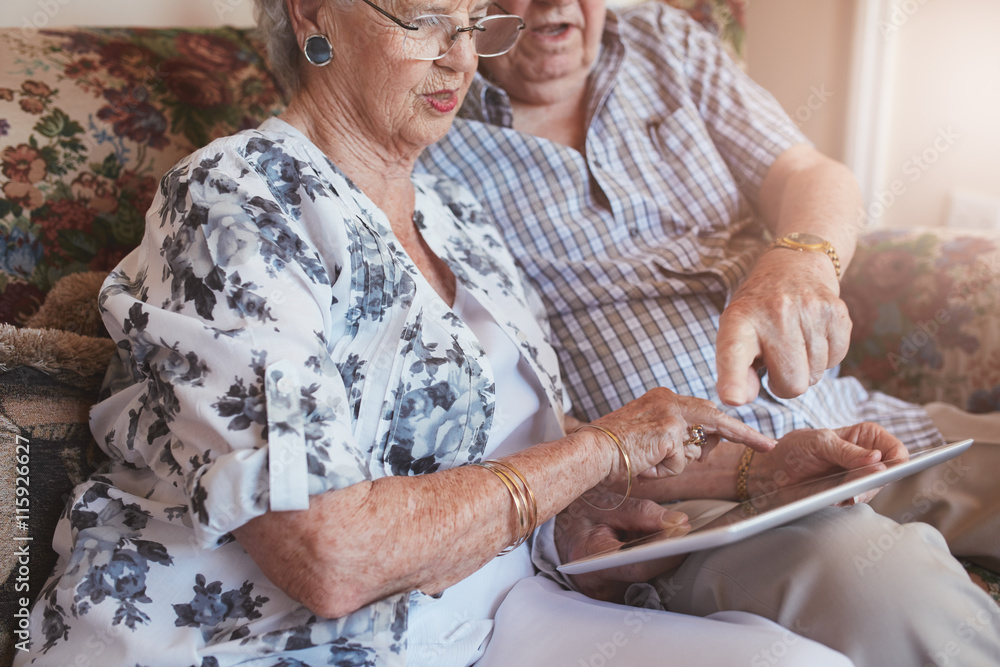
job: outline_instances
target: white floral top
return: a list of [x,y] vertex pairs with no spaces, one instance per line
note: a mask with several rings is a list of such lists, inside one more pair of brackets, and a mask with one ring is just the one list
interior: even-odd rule
[[[119,362],[109,377],[106,397],[92,411],[92,430],[114,461],[112,471],[78,488],[54,541],[61,561],[32,612],[32,653],[19,656],[23,664],[70,664],[82,648],[97,641],[101,664],[130,665],[351,665],[403,665],[409,594],[393,596],[336,621],[318,618],[273,587],[229,532],[264,512],[307,508],[310,495],[385,476],[427,473],[478,461],[488,440],[494,408],[493,372],[477,339],[426,282],[396,240],[384,215],[302,134],[276,118],[257,129],[219,140],[184,160],[165,176],[149,214],[144,241],[109,277],[100,296],[105,322],[119,346]],[[558,433],[561,416],[557,361],[526,297],[513,262],[470,193],[444,180],[416,176],[416,221],[430,247],[447,263],[463,286],[493,314],[537,374],[553,408],[552,436]]]

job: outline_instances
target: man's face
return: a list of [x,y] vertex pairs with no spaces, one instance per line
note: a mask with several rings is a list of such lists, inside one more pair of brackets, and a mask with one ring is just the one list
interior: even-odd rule
[[577,85],[585,81],[598,52],[605,21],[605,0],[507,0],[502,3],[504,9],[523,18],[526,27],[514,49],[506,55],[482,60],[479,67],[483,74],[506,90],[514,100],[529,103],[543,102],[538,96],[557,95],[568,85]]

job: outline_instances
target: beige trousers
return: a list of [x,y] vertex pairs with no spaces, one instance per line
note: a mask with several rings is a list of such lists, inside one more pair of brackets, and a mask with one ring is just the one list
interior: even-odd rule
[[752,612],[846,654],[860,667],[925,667],[1000,665],[1000,607],[970,580],[952,553],[1000,572],[1000,415],[971,415],[948,405],[931,403],[927,409],[948,442],[972,436],[977,442],[959,458],[900,480],[882,489],[869,507],[833,508],[728,547],[692,554],[681,568],[655,582],[662,603],[667,610],[702,616],[727,609]]
[[943,534],[953,554],[967,559],[1000,573],[1000,413],[973,415],[941,402],[924,406],[948,442],[971,437],[975,439],[973,446],[956,459],[900,480],[882,489],[870,504],[877,511],[902,523],[917,521],[931,524]]
[[960,563],[953,557],[940,533],[925,523],[898,524],[864,504],[848,508],[830,508],[726,547],[691,554],[679,569],[655,581],[661,602],[669,611],[702,616],[729,609],[750,612],[774,621],[800,635],[819,642],[848,656],[859,667],[911,667],[1000,665],[1000,607],[984,591],[972,583]]

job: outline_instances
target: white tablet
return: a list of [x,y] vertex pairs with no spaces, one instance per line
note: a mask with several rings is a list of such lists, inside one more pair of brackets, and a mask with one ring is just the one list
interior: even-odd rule
[[912,455],[908,461],[889,461],[849,471],[844,471],[755,497],[724,512],[700,521],[691,518],[693,529],[685,535],[671,537],[667,532],[653,534],[625,543],[621,547],[563,564],[557,568],[566,574],[577,574],[727,545],[848,499],[957,456],[970,447],[973,441],[968,439],[928,449]]

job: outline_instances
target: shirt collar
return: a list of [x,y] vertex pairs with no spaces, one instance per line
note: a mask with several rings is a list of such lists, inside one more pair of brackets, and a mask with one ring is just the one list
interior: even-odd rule
[[[512,109],[509,96],[504,90],[477,71],[470,87],[463,105],[459,113],[459,117],[508,128],[512,127]],[[617,77],[618,72],[624,60],[625,47],[620,36],[618,18],[610,9],[607,13],[601,47],[590,75],[589,85],[596,94],[587,95],[589,99],[596,101],[598,106],[603,102]],[[592,116],[595,109],[588,109],[588,116]]]

